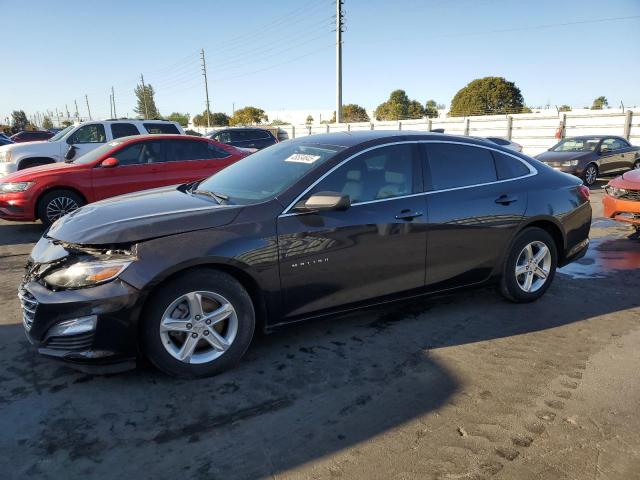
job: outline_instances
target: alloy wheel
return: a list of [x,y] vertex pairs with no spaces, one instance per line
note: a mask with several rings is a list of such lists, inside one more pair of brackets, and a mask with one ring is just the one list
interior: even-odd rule
[[182,295],[169,305],[162,317],[159,329],[162,344],[168,353],[181,362],[191,364],[203,364],[213,361],[225,353],[231,346],[236,336],[238,329],[238,318],[234,307],[227,299],[218,293],[207,291],[196,291]]
[[515,272],[516,280],[519,286],[524,292],[531,293],[535,292],[541,288],[546,282],[551,270],[552,259],[550,250],[545,243],[537,240],[526,245],[522,250],[518,256],[515,267]]
[[73,199],[69,197],[65,196],[60,196],[55,198],[48,203],[46,207],[46,214],[48,219],[52,223],[61,217],[79,208],[78,203]]
[[592,165],[586,169],[585,174],[585,178],[587,185],[593,185],[595,182],[597,178],[597,168]]

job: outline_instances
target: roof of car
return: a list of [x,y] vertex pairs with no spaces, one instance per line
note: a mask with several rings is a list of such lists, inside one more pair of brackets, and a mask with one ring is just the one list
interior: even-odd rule
[[337,133],[318,134],[304,137],[300,137],[294,140],[303,143],[310,143],[350,147],[369,141],[385,139],[408,139],[412,137],[421,137],[436,140],[463,141],[468,143],[491,144],[488,140],[465,136],[465,137],[433,132],[396,130],[366,130],[364,131],[336,132]]

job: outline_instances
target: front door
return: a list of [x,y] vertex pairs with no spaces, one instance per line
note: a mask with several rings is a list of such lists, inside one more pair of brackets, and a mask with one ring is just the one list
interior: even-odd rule
[[107,198],[136,191],[158,187],[158,165],[165,159],[160,140],[148,140],[129,144],[112,155],[118,160],[119,166],[107,168],[99,165],[92,170],[92,178],[95,200]]
[[[445,289],[485,281],[500,260],[522,219],[527,205],[527,194],[521,183],[532,172],[525,163],[512,156],[485,148],[468,144],[446,143],[423,143],[426,155],[425,184],[430,193],[426,195],[429,218],[426,276],[426,283],[431,290]],[[522,181],[517,177],[525,177]]]
[[352,206],[346,210],[308,214],[286,213],[278,218],[278,241],[281,283],[285,316],[293,317],[349,304],[376,299],[383,296],[422,288],[424,283],[427,219],[424,196],[412,194],[422,192],[422,172],[415,144],[398,144],[376,148],[351,159],[329,174],[301,198],[306,199],[314,193],[328,191],[349,195]]

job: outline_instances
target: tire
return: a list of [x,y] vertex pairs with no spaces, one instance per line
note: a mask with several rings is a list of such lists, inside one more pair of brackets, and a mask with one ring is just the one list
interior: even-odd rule
[[[549,287],[553,280],[557,266],[557,250],[554,240],[545,230],[535,227],[525,229],[519,233],[513,242],[509,254],[504,262],[500,284],[500,292],[506,299],[515,303],[525,303],[534,301],[541,297]],[[542,256],[538,263],[529,263],[527,259],[531,258],[527,252],[529,245],[533,255],[532,262],[534,262],[537,254],[542,255],[542,246],[546,247],[548,253]],[[524,273],[516,275],[516,268]],[[547,277],[543,278],[538,273],[545,273]],[[528,291],[526,285],[531,285]],[[541,268],[536,270],[536,265]],[[529,284],[527,278],[531,279]]]
[[640,169],[640,159],[637,159],[634,163],[632,169]]
[[598,173],[598,166],[592,163],[587,165],[581,177],[583,181],[586,186],[590,187],[594,185],[596,181]]
[[[229,369],[238,363],[251,343],[255,328],[255,310],[250,296],[238,281],[226,273],[210,269],[199,269],[181,275],[158,289],[150,297],[142,317],[140,333],[142,350],[151,363],[165,373],[176,377],[191,378],[212,376]],[[207,325],[207,316],[214,321]],[[218,324],[214,322],[222,317]]]
[[70,190],[59,189],[48,192],[38,200],[37,215],[43,224],[47,228],[56,220],[62,216],[75,210],[86,204],[86,202],[82,196]]

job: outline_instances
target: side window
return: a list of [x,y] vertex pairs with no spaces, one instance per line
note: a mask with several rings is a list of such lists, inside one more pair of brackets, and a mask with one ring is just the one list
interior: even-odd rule
[[127,136],[139,135],[140,133],[135,125],[130,123],[115,123],[111,124],[111,128],[113,139],[119,138]]
[[529,168],[517,159],[504,154],[494,151],[493,154],[495,161],[495,167],[497,172],[497,176],[499,180],[521,177],[529,174],[530,172]]
[[143,125],[149,134],[181,134],[177,127],[173,124],[169,123],[143,123]]
[[215,135],[214,139],[222,143],[230,143],[231,141],[231,137],[229,132],[227,131],[223,131],[225,132],[220,132]]
[[310,191],[308,196],[318,192],[327,191],[337,192],[349,195],[352,203],[357,203],[406,195],[415,193],[420,189],[419,184],[420,180],[419,165],[414,154],[414,148],[411,143],[378,148],[360,155],[349,161],[330,174]]
[[120,165],[140,165],[163,162],[164,161],[161,149],[160,142],[154,141],[150,141],[146,142],[139,142],[125,147],[112,156],[117,159]]
[[105,130],[103,124],[92,124],[90,125],[86,125],[81,127],[72,135],[71,140],[73,144],[96,143],[104,143],[106,140]]
[[243,130],[230,130],[230,138],[232,142],[235,142],[251,140],[252,136],[247,131]]
[[493,158],[490,150],[478,147],[463,145],[440,143],[427,144],[426,146],[432,191],[480,184],[492,182],[497,180],[497,176]]
[[608,138],[603,141],[601,148],[601,151],[613,151],[622,149],[626,147],[623,142],[617,139],[613,138]]

